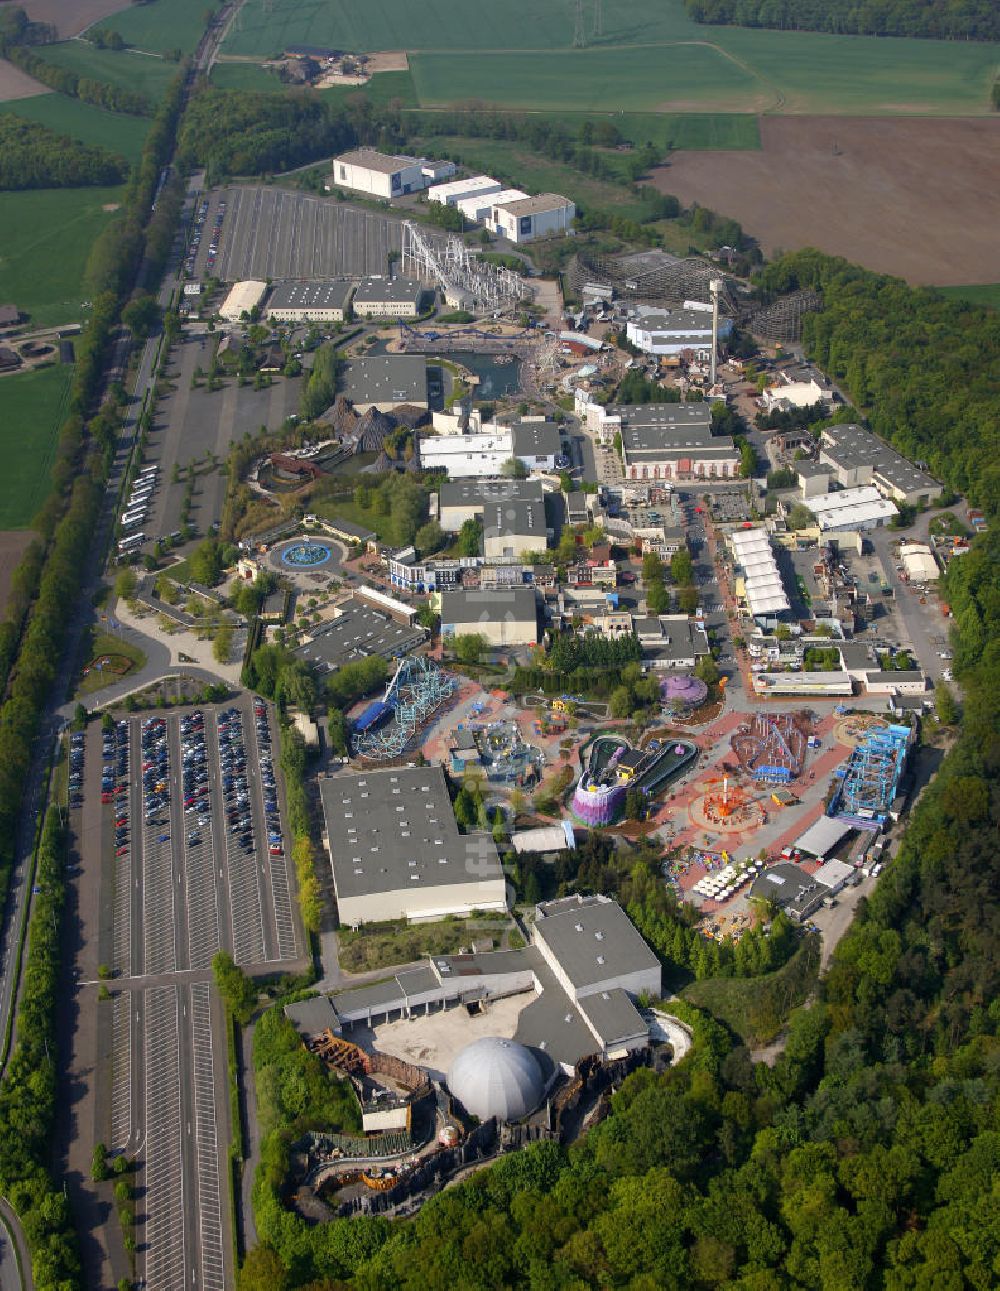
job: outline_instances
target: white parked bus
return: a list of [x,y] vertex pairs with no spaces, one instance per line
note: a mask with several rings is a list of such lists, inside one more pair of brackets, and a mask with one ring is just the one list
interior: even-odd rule
[[118,546],[118,550],[124,552],[132,550],[141,545],[145,540],[145,534],[141,532],[130,536],[119,541]]

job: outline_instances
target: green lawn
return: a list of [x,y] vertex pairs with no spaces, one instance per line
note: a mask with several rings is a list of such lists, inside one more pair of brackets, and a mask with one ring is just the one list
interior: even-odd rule
[[88,145],[99,145],[124,156],[131,162],[138,161],[149,126],[148,119],[113,113],[58,93],[50,93],[23,99],[0,102],[0,111],[14,113],[18,116],[39,123]]
[[50,45],[36,47],[34,51],[41,58],[72,71],[78,75],[102,81],[144,94],[153,102],[163,98],[170,83],[178,73],[178,65],[162,58],[128,51],[116,52],[96,49],[84,40],[71,40]]
[[15,302],[34,324],[45,326],[78,321],[86,315],[81,306],[86,297],[83,280],[87,258],[94,239],[115,215],[101,207],[123,201],[123,187],[72,189],[0,193],[0,228],[5,233],[0,250],[0,300]]
[[45,499],[50,487],[49,471],[52,464],[59,428],[64,417],[72,374],[72,365],[56,365],[31,372],[0,378],[0,449],[5,467],[0,474],[0,530],[28,528]]
[[145,4],[132,6],[93,23],[94,27],[117,31],[129,45],[138,49],[165,52],[180,48],[184,54],[193,52],[206,26],[205,19],[213,7],[212,0],[148,0]]
[[459,0],[294,0],[246,0],[239,22],[232,27],[225,52],[267,58],[293,42],[356,50],[407,49],[421,107],[476,99],[511,107],[606,111],[609,103],[626,112],[799,112],[984,114],[989,111],[989,93],[1000,58],[1000,46],[991,43],[838,36],[696,25],[687,15],[680,0],[622,0],[604,7],[604,35],[583,49],[572,50],[573,6],[568,0],[494,0],[488,7]]
[[953,300],[963,301],[976,305],[986,306],[996,309],[1000,309],[1000,283],[995,284],[986,284],[942,287],[937,289]]
[[[98,691],[116,683],[141,670],[147,661],[144,652],[135,645],[115,635],[92,627],[83,642],[79,674],[74,697],[79,697]],[[121,657],[114,660],[115,667],[98,669],[89,667],[97,659],[104,655]]]

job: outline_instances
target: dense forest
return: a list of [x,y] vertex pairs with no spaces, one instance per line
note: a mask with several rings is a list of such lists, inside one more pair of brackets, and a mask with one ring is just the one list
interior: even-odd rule
[[0,190],[15,190],[116,184],[124,179],[129,170],[125,159],[100,146],[88,146],[37,123],[27,121],[12,114],[2,114],[0,118]]
[[992,309],[949,300],[931,289],[913,289],[901,280],[876,273],[809,249],[782,257],[761,271],[758,282],[765,295],[808,287],[822,293],[824,308],[803,320],[803,341],[808,357],[847,387],[854,405],[867,416],[873,429],[911,460],[927,462],[933,475],[995,516],[1000,514],[1000,460],[997,453],[998,395],[997,356],[1000,352],[1000,313]]
[[994,41],[1000,39],[1000,12],[994,0],[684,0],[688,10],[696,21],[713,24],[816,31],[832,33]]

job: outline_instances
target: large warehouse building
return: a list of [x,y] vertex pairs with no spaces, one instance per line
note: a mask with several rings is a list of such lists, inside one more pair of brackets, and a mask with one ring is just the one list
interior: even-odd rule
[[347,314],[353,285],[348,279],[318,282],[280,282],[273,286],[264,312],[268,320],[282,322],[343,322]]
[[427,386],[426,362],[421,355],[372,355],[351,360],[345,368],[344,391],[360,414],[373,407],[385,413],[404,405],[427,409],[429,400]]
[[[626,333],[628,341],[647,354],[670,356],[692,351],[696,356],[707,358],[712,350],[712,312],[698,309],[664,309],[641,306],[636,311],[635,317],[626,323]],[[728,320],[720,326],[720,333],[730,330]]]
[[541,480],[497,479],[471,479],[442,482],[438,496],[438,519],[444,532],[457,533],[468,519],[483,519],[488,505],[532,502],[541,505],[544,518],[544,494]]
[[575,204],[559,194],[547,193],[536,196],[496,202],[492,207],[490,221],[495,233],[516,244],[521,244],[543,237],[565,232],[571,228],[576,212]]
[[605,409],[605,421],[620,430],[626,479],[634,480],[670,480],[730,479],[738,477],[741,457],[730,435],[712,435],[711,406],[707,403],[612,405]]
[[413,278],[399,276],[389,277],[374,275],[362,280],[355,290],[353,305],[354,312],[361,317],[417,318],[433,296],[433,288]]
[[462,635],[481,635],[490,647],[501,648],[536,644],[538,639],[538,610],[535,592],[531,587],[520,587],[507,590],[449,590],[441,593],[441,637],[445,644]]
[[223,320],[231,322],[240,321],[245,315],[249,315],[262,301],[267,290],[267,282],[258,280],[245,280],[237,282],[233,285],[219,309],[219,315]]
[[506,879],[490,833],[459,833],[442,767],[394,768],[320,780],[326,839],[341,923],[351,927],[397,919],[415,921],[467,915],[474,910],[504,911],[507,907]]
[[916,505],[928,501],[940,493],[940,485],[929,475],[903,457],[893,448],[864,428],[854,423],[824,426],[821,439],[819,460],[833,470],[840,485],[847,489],[870,485],[875,487],[882,496],[895,502]]
[[330,186],[348,188],[381,199],[388,200],[425,189],[432,178],[428,173],[430,166],[425,159],[384,154],[372,149],[362,148],[347,152],[334,160]]

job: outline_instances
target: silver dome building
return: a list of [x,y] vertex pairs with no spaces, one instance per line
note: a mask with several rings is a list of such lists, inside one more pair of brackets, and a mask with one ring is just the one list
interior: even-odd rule
[[539,1062],[531,1050],[514,1041],[495,1037],[484,1037],[468,1045],[457,1054],[448,1073],[447,1084],[453,1096],[473,1115],[484,1121],[494,1117],[503,1122],[516,1122],[536,1109],[544,1097],[546,1082]]

